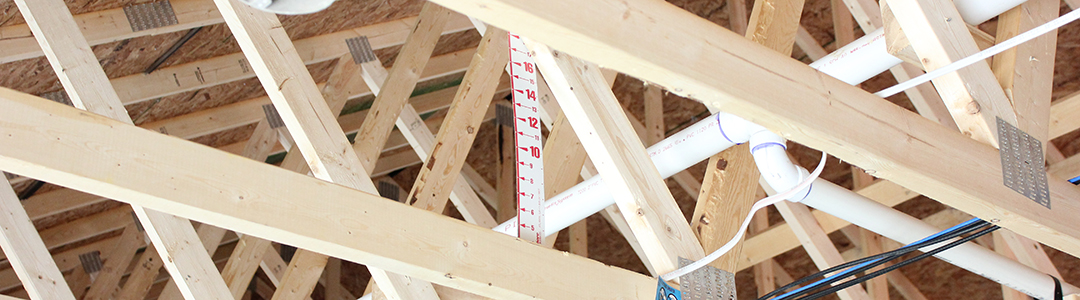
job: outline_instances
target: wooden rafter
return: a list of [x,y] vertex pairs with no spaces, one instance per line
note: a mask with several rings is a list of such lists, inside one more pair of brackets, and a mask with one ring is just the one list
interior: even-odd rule
[[479,131],[479,127],[497,89],[498,82],[508,61],[509,54],[505,43],[500,42],[506,37],[506,32],[500,29],[488,27],[461,85],[469,88],[458,90],[444,124],[439,130],[431,150],[407,198],[407,203],[426,210],[440,212],[444,209],[447,201],[457,182],[455,175],[460,173],[472,143]]
[[62,274],[51,258],[48,251],[19,201],[18,197],[9,186],[0,187],[0,229],[0,246],[5,252],[10,254],[9,261],[22,281],[26,291],[36,299],[75,299]]
[[536,52],[537,63],[567,118],[578,135],[584,147],[614,196],[621,211],[634,213],[623,215],[653,266],[659,272],[667,272],[678,268],[677,257],[695,260],[705,256],[699,243],[685,222],[672,197],[646,153],[642,142],[635,134],[621,129],[630,128],[629,120],[606,84],[599,67],[556,52],[546,52],[541,45],[529,44],[530,49]]
[[[368,85],[372,90],[379,88],[381,92],[376,93],[376,98],[370,110],[380,117],[367,121],[360,127],[354,147],[354,151],[361,154],[361,161],[368,170],[373,167],[379,156],[372,154],[380,153],[386,140],[394,127],[400,113],[407,103],[410,94],[421,77],[421,71],[428,62],[439,38],[441,32],[453,14],[448,10],[436,4],[426,2],[417,19],[417,24],[408,36],[392,68],[386,74],[385,78]],[[378,68],[382,66],[377,63],[372,66]]]
[[[427,126],[423,126],[424,121],[413,105],[391,98],[381,98],[385,101],[398,102],[402,104],[396,113],[390,108],[371,112],[381,117],[364,122],[364,124],[375,123],[389,123],[399,131],[405,138],[418,157],[428,160],[436,145],[436,137]],[[490,228],[497,225],[495,220],[486,209],[477,193],[472,189],[464,175],[467,165],[463,165],[461,174],[455,178],[449,198],[467,221],[480,226]],[[382,85],[391,81],[388,76],[394,72],[387,72],[377,58],[371,63],[365,63],[359,71],[364,74],[365,81],[377,95],[381,95]],[[375,151],[382,148],[370,149],[366,146],[360,147],[360,143],[356,143],[353,148],[363,161],[368,160],[374,162],[377,157],[373,153],[363,151]],[[363,140],[368,144],[386,144],[383,140],[375,141],[376,137],[368,136],[376,133],[365,132],[362,125],[357,137],[358,141]],[[405,61],[400,57],[395,64],[399,63],[406,64],[400,67],[405,70],[422,68],[417,62]],[[449,12],[431,3],[435,14],[449,14]],[[412,86],[403,86],[395,84],[389,88],[412,90]],[[408,97],[403,92],[399,92],[399,97]],[[362,147],[364,150],[355,150]],[[379,138],[385,138],[381,134]]]
[[[571,54],[664,86],[671,91],[700,100],[706,104],[749,119],[797,142],[823,150],[837,157],[875,172],[876,176],[907,186],[918,192],[1003,226],[1069,253],[1080,254],[1080,225],[1069,221],[1078,207],[1067,201],[1056,201],[1051,211],[1008,189],[994,176],[974,178],[966,174],[1000,174],[999,155],[995,149],[954,132],[859,89],[819,74],[805,65],[762,48],[670,4],[647,0],[590,3],[588,9],[562,1],[538,3],[485,0],[454,1],[436,0],[440,4],[507,28]],[[1080,197],[1080,190],[1064,181],[1050,180],[1052,199],[1069,199]],[[669,48],[641,47],[641,45],[685,45],[681,49],[693,49],[695,55],[684,55]],[[706,70],[717,65],[725,65],[725,73]],[[766,81],[772,88],[754,88]]]
[[[100,114],[127,124],[133,123],[116,92],[108,83],[108,79],[63,1],[16,1],[20,9],[38,42],[75,106],[93,113]],[[175,279],[186,298],[211,298],[227,295],[225,287],[208,254],[193,246],[200,244],[199,239],[189,221],[178,217],[132,205],[131,209],[135,212],[151,240],[157,245],[166,267]]]
[[[736,235],[757,197],[758,186],[755,182],[761,176],[748,145],[738,145],[711,157],[708,162],[702,188],[691,220],[691,226],[701,241],[703,248],[707,251],[715,251]],[[799,31],[803,0],[776,0],[772,1],[757,1],[750,16],[749,31],[744,35],[750,40],[783,54],[790,54]],[[738,260],[743,247],[739,245],[712,265],[731,272],[738,268]],[[715,113],[716,109],[709,109]]]
[[[143,130],[5,89],[0,89],[0,101],[7,109],[0,112],[6,124],[47,124],[58,129],[28,133],[19,130],[28,126],[0,126],[0,133],[11,146],[0,149],[0,168],[106,196],[172,212],[205,223],[290,244],[304,245],[318,252],[385,269],[493,298],[530,297],[566,299],[588,298],[597,295],[624,297],[651,293],[656,284],[654,279],[582,258],[568,257],[559,252],[521,243],[512,237],[412,208],[375,196],[209,149],[205,147]],[[69,146],[81,139],[108,140],[113,155],[98,158],[94,150]],[[484,267],[493,263],[514,274],[527,270],[546,282],[520,286],[517,279]],[[502,255],[505,250],[537,258],[526,262]],[[421,241],[430,247],[393,247],[407,241]],[[147,182],[171,182],[177,189],[161,189]],[[68,138],[59,140],[42,132],[63,133]],[[579,286],[579,289],[548,289],[553,285]],[[145,173],[147,161],[157,171]],[[222,189],[215,186],[249,187],[242,189]],[[443,259],[447,253],[460,253],[452,259]],[[207,163],[191,164],[194,157]],[[410,235],[384,235],[403,231]],[[163,175],[184,173],[193,177]],[[251,201],[236,202],[240,195]],[[304,226],[296,226],[296,220],[304,220]],[[101,176],[109,177],[110,182],[100,181]],[[209,174],[218,180],[204,180]],[[388,243],[369,243],[373,240],[382,240]]]
[[[231,0],[216,0],[215,2],[259,78],[296,143],[296,147],[304,156],[314,176],[321,179],[377,194],[377,190],[364,167],[352,149],[333,113],[322,96],[276,16]],[[281,299],[293,299],[310,295],[326,262],[326,256],[299,249],[296,259],[290,263],[289,270],[285,274],[275,299],[285,292]],[[372,275],[385,292],[407,299],[438,299],[430,285],[413,281],[404,276],[388,273],[369,267]]]

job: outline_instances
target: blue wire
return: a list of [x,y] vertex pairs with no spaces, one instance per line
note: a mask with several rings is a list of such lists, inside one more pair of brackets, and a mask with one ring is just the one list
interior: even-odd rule
[[[977,218],[972,219],[957,225],[919,240],[908,245],[918,244],[926,241],[957,230],[958,229],[975,223],[981,220]],[[773,298],[774,299],[781,299],[805,290],[812,289],[819,285],[831,277],[826,277],[809,285],[808,285]],[[880,261],[885,258],[880,258],[860,264],[847,269],[833,276],[839,276],[842,278],[847,276],[855,270],[857,270],[867,265]]]

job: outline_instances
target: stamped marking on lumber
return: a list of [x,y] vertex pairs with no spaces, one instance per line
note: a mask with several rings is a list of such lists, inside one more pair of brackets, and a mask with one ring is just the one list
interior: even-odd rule
[[544,231],[544,180],[542,156],[542,143],[537,95],[537,71],[534,60],[519,36],[508,32],[510,59],[510,72],[513,101],[513,109],[515,146],[518,150],[516,163],[518,216],[518,237],[541,244],[546,235]]

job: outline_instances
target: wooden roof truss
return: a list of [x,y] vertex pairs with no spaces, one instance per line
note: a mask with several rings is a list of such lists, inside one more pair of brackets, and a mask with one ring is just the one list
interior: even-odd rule
[[[0,88],[0,169],[14,174],[12,184],[34,178],[90,194],[61,189],[20,201],[8,184],[0,189],[0,244],[11,267],[0,271],[0,290],[35,299],[145,299],[163,266],[171,275],[159,299],[241,299],[259,267],[271,278],[254,291],[274,299],[307,299],[320,281],[331,299],[356,298],[340,287],[341,259],[367,265],[373,276],[376,297],[392,299],[485,298],[502,299],[651,299],[657,279],[587,259],[584,221],[570,227],[572,256],[488,230],[508,211],[502,195],[464,161],[480,123],[493,118],[492,100],[507,95],[505,30],[529,37],[542,74],[543,121],[549,130],[545,154],[549,196],[569,188],[581,177],[602,176],[619,201],[601,213],[625,236],[653,276],[676,269],[677,257],[699,259],[731,238],[752,203],[763,194],[756,183],[759,175],[744,144],[710,158],[703,182],[684,172],[673,178],[699,201],[689,223],[664,221],[684,219],[665,183],[652,169],[643,147],[664,138],[661,90],[703,102],[710,111],[740,115],[790,139],[854,164],[856,192],[891,207],[922,194],[955,208],[923,219],[944,228],[970,214],[1008,228],[987,241],[1003,254],[1049,274],[1060,275],[1041,248],[1043,244],[1076,256],[1080,255],[1079,190],[1061,178],[1080,177],[1080,157],[1065,157],[1048,141],[1080,127],[1080,92],[1050,104],[1056,36],[1051,33],[1003,54],[907,92],[919,113],[912,113],[788,58],[795,45],[815,59],[825,53],[799,24],[804,0],[756,0],[747,19],[735,18],[734,33],[659,0],[529,1],[501,0],[431,0],[417,17],[292,41],[275,16],[229,0],[172,0],[179,24],[139,32],[94,21],[123,13],[116,9],[72,16],[62,0],[16,1],[28,24],[2,28],[0,63],[46,55],[75,108]],[[867,32],[884,27],[891,42],[918,35],[895,54],[916,59],[890,71],[905,80],[978,51],[979,44],[1003,40],[1057,16],[1057,0],[1032,0],[1000,16],[996,37],[948,22],[959,17],[949,0],[895,1],[834,0],[835,24],[839,41],[853,41],[854,25]],[[757,215],[750,237],[713,265],[732,272],[752,268],[761,294],[793,280],[771,257],[802,245],[820,269],[900,246],[798,202],[777,205],[786,222],[769,227],[764,214]],[[244,52],[165,68],[151,74],[108,79],[90,50],[90,45],[225,22]],[[1005,119],[1046,144],[1053,207],[1050,211],[1001,185],[994,119]],[[269,95],[135,127],[123,105],[257,76]],[[927,299],[902,273],[890,273],[888,277],[841,291],[841,299],[887,299],[890,284],[908,300]],[[610,89],[616,72],[647,81],[644,123],[624,112]],[[412,191],[399,191],[409,207],[380,197],[375,183],[389,171],[424,163]],[[38,233],[32,221],[101,203],[110,198],[131,204]],[[362,36],[376,49],[403,44],[394,66],[387,71],[379,61],[354,61],[343,40]],[[485,34],[478,48],[432,57],[435,42],[441,35],[475,28]],[[257,123],[250,140],[215,150],[183,140]],[[464,71],[462,87],[409,98],[417,82]],[[341,58],[326,84],[314,82],[304,65]],[[375,106],[365,112],[338,116],[348,99],[376,94]],[[101,271],[79,268],[78,255],[95,251],[106,260]],[[117,229],[120,236],[53,253],[52,249]],[[841,253],[825,235],[840,230],[859,248]],[[299,247],[291,262],[282,260],[274,243]],[[286,126],[274,127],[261,107],[271,104]],[[440,216],[449,199],[467,222]],[[287,151],[280,168],[262,162],[267,156]],[[213,64],[217,73],[175,76]],[[214,256],[220,244],[237,243],[231,254]],[[449,107],[448,115],[424,120],[420,115]],[[737,17],[749,10],[737,1],[728,7]],[[416,154],[379,155],[407,146]],[[1006,298],[1022,297],[1006,288]],[[485,204],[500,211],[492,217]],[[345,135],[356,131],[353,145]]]

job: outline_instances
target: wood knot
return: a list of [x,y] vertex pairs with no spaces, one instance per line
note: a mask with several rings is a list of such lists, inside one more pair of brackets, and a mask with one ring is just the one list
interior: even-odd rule
[[973,100],[967,104],[965,108],[968,113],[971,114],[976,114],[980,113],[981,109],[981,106],[977,102]]
[[728,163],[725,159],[718,159],[716,165],[716,169],[721,170],[726,170]]
[[467,133],[472,134],[474,132],[474,128],[472,126],[468,126],[466,127]]

